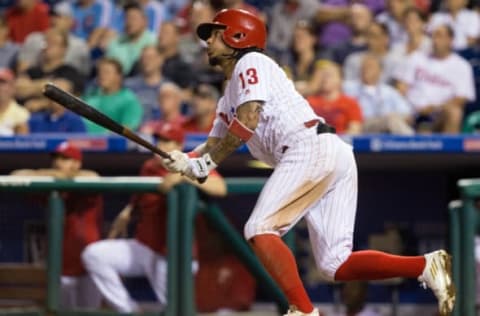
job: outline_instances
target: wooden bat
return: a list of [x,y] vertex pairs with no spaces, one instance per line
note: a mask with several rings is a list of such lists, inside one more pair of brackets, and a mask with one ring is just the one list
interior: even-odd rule
[[127,138],[135,143],[140,145],[157,154],[164,158],[173,160],[169,154],[161,150],[142,138],[127,127],[123,126],[97,110],[86,103],[82,100],[67,92],[51,83],[47,83],[44,87],[43,94],[47,97],[65,107],[75,113],[107,129]]
[[[161,150],[144,139],[128,128],[118,123],[89,105],[85,102],[51,83],[47,83],[44,88],[43,94],[47,97],[77,114],[105,128],[129,139],[137,144],[142,146],[164,158],[169,159],[173,162],[173,158],[167,153]],[[199,178],[196,180],[200,183],[205,182],[207,178]]]

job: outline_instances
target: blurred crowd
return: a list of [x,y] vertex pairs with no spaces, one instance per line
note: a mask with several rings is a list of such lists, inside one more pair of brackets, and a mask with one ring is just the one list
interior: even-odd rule
[[78,96],[111,118],[141,133],[151,134],[158,122],[163,121],[182,124],[188,132],[208,132],[215,116],[215,106],[224,85],[222,73],[208,64],[205,44],[196,37],[195,30],[199,23],[211,21],[217,11],[223,8],[240,8],[256,13],[266,22],[268,29],[267,53],[281,65],[317,113],[341,133],[352,134],[387,133],[405,135],[417,133],[460,133],[466,117],[475,114],[476,89],[480,82],[475,75],[479,53],[480,19],[477,3],[469,3],[465,0],[355,0],[292,0],[270,1],[216,0],[148,0],[126,1],[100,0],[66,0],[62,1],[16,0],[3,7],[0,19],[0,136],[46,132],[104,134],[108,131],[67,111],[44,97],[42,91],[45,82],[52,82]]

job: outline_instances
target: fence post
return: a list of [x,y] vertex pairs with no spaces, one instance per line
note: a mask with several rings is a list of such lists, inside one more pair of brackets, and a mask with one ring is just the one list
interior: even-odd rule
[[460,231],[460,218],[462,210],[462,203],[460,200],[456,200],[449,203],[449,216],[450,252],[452,256],[452,268],[453,278],[455,285],[457,293],[457,301],[454,308],[452,316],[460,316],[462,312],[463,308],[463,301],[462,288],[463,284],[461,268],[462,264],[462,249]]
[[62,261],[62,242],[64,222],[64,207],[62,199],[60,195],[57,191],[52,191],[49,196],[48,209],[48,228],[47,232],[48,236],[47,276],[47,309],[49,312],[56,313],[59,309],[60,289]]
[[179,275],[178,270],[179,261],[178,256],[179,251],[178,249],[179,245],[178,238],[178,216],[179,211],[178,204],[178,193],[176,188],[174,188],[168,192],[167,197],[167,268],[168,273],[167,286],[167,304],[165,312],[165,316],[175,316],[179,315],[179,296],[178,287],[179,283],[178,276]]
[[179,209],[178,228],[179,250],[179,267],[178,271],[179,289],[179,315],[186,316],[193,316],[196,314],[196,310],[194,292],[194,277],[192,271],[192,250],[194,235],[194,220],[196,211],[198,207],[198,192],[194,186],[186,184],[181,184],[179,187]]
[[461,224],[463,228],[463,234],[462,243],[463,247],[462,251],[463,263],[462,269],[463,275],[461,279],[463,284],[462,292],[463,296],[463,309],[462,316],[475,316],[476,286],[476,278],[474,250],[474,243],[476,223],[476,211],[474,201],[471,197],[464,197],[464,206],[461,215],[462,219]]

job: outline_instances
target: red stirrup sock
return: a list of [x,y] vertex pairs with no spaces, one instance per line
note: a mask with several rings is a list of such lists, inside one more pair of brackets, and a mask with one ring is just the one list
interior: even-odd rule
[[300,312],[307,313],[312,312],[314,308],[308,296],[300,278],[294,256],[290,250],[278,235],[271,234],[264,234],[253,237],[250,242],[254,251],[266,269],[282,290],[286,296],[290,305],[295,305]]
[[424,256],[398,256],[385,253],[378,251],[367,250],[361,251],[353,252],[345,262],[340,266],[335,275],[335,280],[340,281],[367,280],[375,280],[395,277],[416,278],[421,275],[424,269],[426,262]]

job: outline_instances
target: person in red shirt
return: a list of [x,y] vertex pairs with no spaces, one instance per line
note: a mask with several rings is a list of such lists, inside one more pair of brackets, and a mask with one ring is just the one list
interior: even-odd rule
[[208,134],[212,127],[216,114],[216,105],[219,98],[219,93],[214,86],[206,84],[200,84],[194,88],[191,104],[193,112],[191,116],[187,118],[183,125],[184,130],[188,133],[204,133]]
[[48,5],[38,0],[18,0],[16,5],[7,10],[6,15],[6,19],[10,32],[9,36],[12,41],[18,43],[23,43],[25,39],[30,33],[37,32],[44,32],[49,26],[49,9]]
[[[100,306],[101,296],[89,276],[87,275],[81,260],[81,253],[86,246],[100,239],[103,214],[103,197],[98,194],[85,194],[69,192],[62,192],[61,194],[66,212],[64,222],[62,257],[61,298],[61,307],[66,308],[96,308]],[[75,146],[66,141],[57,146],[52,155],[52,168],[35,170],[25,169],[13,171],[12,176],[50,176],[60,179],[70,179],[78,177],[88,177],[95,178],[99,176],[95,171],[81,169],[82,161],[82,152]]]
[[[166,306],[167,274],[166,241],[167,233],[167,215],[166,194],[172,187],[181,182],[188,182],[196,186],[205,193],[212,196],[224,196],[226,192],[226,186],[222,177],[217,173],[212,173],[202,185],[178,174],[168,172],[163,166],[160,158],[156,155],[144,163],[140,172],[140,176],[148,176],[163,177],[162,182],[158,185],[159,193],[146,193],[133,196],[129,204],[122,210],[113,223],[109,238],[126,237],[127,226],[134,213],[138,218],[135,230],[135,237],[130,239],[110,239],[97,242],[88,246],[83,253],[82,258],[86,268],[108,304],[118,312],[136,312],[140,310],[138,304],[131,297],[121,281],[121,276],[147,276],[159,302],[162,306]],[[180,125],[166,122],[157,126],[154,133],[158,141],[157,146],[164,151],[182,148],[184,141],[184,132]],[[195,262],[192,270],[197,271]]]
[[322,60],[317,63],[311,83],[311,91],[317,91],[312,95],[306,98],[314,110],[316,114],[324,118],[328,124],[332,125],[336,129],[337,133],[356,134],[360,134],[362,129],[362,115],[360,106],[356,100],[346,95],[342,91],[342,82],[341,71],[338,65],[330,61]]

